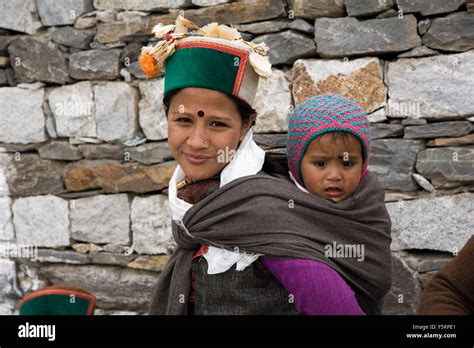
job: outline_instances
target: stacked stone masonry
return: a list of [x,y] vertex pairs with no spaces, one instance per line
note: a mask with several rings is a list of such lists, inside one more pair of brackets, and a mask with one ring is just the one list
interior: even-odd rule
[[[26,293],[53,284],[64,283],[85,288],[97,296],[97,314],[146,314],[150,292],[175,246],[171,233],[166,188],[176,165],[167,147],[167,124],[161,101],[163,97],[163,76],[147,80],[137,63],[140,48],[148,42],[153,25],[181,14],[200,25],[215,21],[236,27],[246,40],[268,43],[273,72],[270,80],[261,81],[256,95],[258,116],[254,129],[256,142],[267,151],[285,152],[287,116],[292,107],[311,96],[327,92],[339,93],[359,102],[369,114],[374,138],[369,170],[377,174],[385,188],[387,208],[392,218],[393,286],[385,301],[384,314],[415,314],[420,292],[435,272],[451,260],[474,232],[474,13],[473,1],[415,0],[263,0],[251,1],[211,0],[13,0],[0,2],[0,253],[0,314],[18,314],[18,302]],[[22,255],[19,251],[28,246],[36,246],[35,258]]]

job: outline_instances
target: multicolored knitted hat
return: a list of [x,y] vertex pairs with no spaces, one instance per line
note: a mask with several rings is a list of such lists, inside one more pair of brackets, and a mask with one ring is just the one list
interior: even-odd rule
[[336,131],[341,131],[350,133],[357,137],[362,146],[362,154],[364,163],[362,170],[362,178],[366,174],[370,155],[371,143],[371,137],[372,135],[367,117],[367,113],[362,109],[360,105],[351,100],[339,95],[329,93],[313,97],[306,100],[295,108],[289,115],[289,120],[287,142],[287,150],[288,164],[291,172],[296,180],[303,185],[300,167],[300,163],[307,148],[313,139],[323,134]]
[[174,24],[165,25],[161,23],[154,27],[153,32],[157,38],[162,39],[153,47],[144,47],[139,60],[141,67],[149,77],[157,76],[160,71],[165,70],[165,95],[172,90],[187,87],[200,87],[219,91],[239,98],[251,106],[253,105],[259,78],[268,78],[271,74],[271,65],[267,55],[268,47],[263,43],[256,44],[251,42],[244,41],[237,30],[224,25],[213,23],[208,24],[201,28],[179,15]]

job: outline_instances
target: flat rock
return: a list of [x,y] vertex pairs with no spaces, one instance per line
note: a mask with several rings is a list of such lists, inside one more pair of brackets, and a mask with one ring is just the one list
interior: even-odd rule
[[18,198],[12,203],[13,219],[17,243],[23,245],[43,247],[61,247],[70,245],[70,238],[69,225],[70,227],[68,201],[49,194],[42,196],[24,197]]
[[440,53],[425,46],[420,46],[422,47],[416,47],[409,51],[398,55],[399,58],[413,58],[426,57],[430,56],[439,55]]
[[323,17],[341,17],[345,16],[344,1],[340,0],[325,0],[321,1],[303,0],[288,0],[289,9],[293,11],[293,15],[296,17],[300,17],[309,19],[313,19]]
[[96,111],[97,137],[106,141],[125,140],[135,137],[138,133],[138,109],[139,95],[137,90],[126,83],[122,82],[109,82],[94,87],[94,94]]
[[431,48],[447,51],[461,52],[470,50],[474,48],[474,13],[460,12],[451,14],[443,18],[435,18],[432,23],[427,33],[423,37],[423,44]]
[[[315,40],[317,44],[317,53],[322,57],[344,57],[365,55],[382,54],[405,51],[421,45],[421,39],[417,32],[417,23],[416,18],[411,14],[400,19],[397,17],[359,21],[353,17],[335,18],[322,18],[316,19],[315,26]],[[335,41],[334,37],[341,37]]]
[[94,12],[94,16],[91,16],[85,15],[78,18],[77,19],[74,24],[74,28],[80,30],[84,29],[88,29],[96,26],[98,22],[98,20],[95,15],[95,13]]
[[186,7],[191,5],[191,0],[149,0],[145,1],[141,0],[116,0],[112,1],[106,0],[94,0],[94,7],[99,10],[111,11],[124,10],[128,11],[132,10],[139,11],[166,11],[171,8],[177,8]]
[[119,160],[124,159],[124,154],[125,150],[122,146],[114,144],[83,144],[78,146],[79,150],[82,152],[83,156],[87,159],[112,159]]
[[95,108],[91,83],[87,81],[61,87],[53,90],[49,93],[48,98],[50,108],[55,120],[56,130],[58,136],[63,137],[96,137]]
[[91,35],[83,31],[77,30],[71,27],[67,26],[65,27],[57,28],[52,32],[51,36],[51,40],[58,44],[70,47],[82,49],[89,49],[89,46],[93,39]]
[[386,88],[383,82],[383,74],[381,62],[378,58],[362,58],[351,60],[321,60],[317,59],[297,60],[293,66],[292,85],[293,83],[293,97],[296,105],[313,96],[330,92],[342,95],[359,103],[366,112],[370,113],[384,106],[385,102]]
[[70,161],[79,160],[83,157],[82,154],[77,147],[72,145],[67,141],[52,141],[38,148],[38,152],[41,158],[45,159],[60,160],[65,160]]
[[141,128],[148,139],[153,140],[162,140],[167,138],[167,119],[162,105],[164,85],[164,78],[152,80],[139,83],[139,87],[142,98],[139,102],[139,123]]
[[36,4],[36,0],[17,0],[11,1],[0,1],[0,28],[3,28],[18,31],[32,35],[36,34],[37,31],[42,25],[38,17]]
[[15,262],[11,260],[5,259],[0,258],[0,284],[3,284],[0,288],[0,302],[4,302],[6,297],[10,297],[18,294],[17,283],[17,275]]
[[416,173],[413,173],[413,177],[420,187],[429,192],[434,192],[435,190],[434,188],[428,180],[421,175]]
[[164,268],[170,259],[170,255],[161,255],[159,256],[140,256],[133,261],[128,264],[129,268],[146,270],[149,271],[162,272]]
[[436,137],[463,136],[469,134],[473,127],[470,122],[466,121],[452,121],[450,122],[439,122],[416,126],[407,126],[405,129],[405,134],[404,138],[411,139],[433,138]]
[[472,101],[474,97],[474,80],[465,78],[474,74],[474,51],[450,55],[442,55],[431,57],[415,59],[403,59],[388,63],[385,77],[388,88],[388,105],[387,116],[408,117],[399,111],[406,108],[409,114],[420,118],[425,118],[429,120],[455,118],[474,114],[474,105]]
[[403,13],[411,13],[415,12],[419,13],[423,16],[426,16],[454,11],[464,4],[465,0],[452,0],[448,1],[440,0],[397,0],[397,4],[399,9],[403,10]]
[[1,107],[0,112],[0,142],[26,144],[46,141],[47,137],[45,127],[45,116],[42,107],[44,95],[44,90],[29,90],[13,87],[8,87],[4,88],[0,88],[0,103]]
[[416,167],[417,171],[431,181],[434,187],[439,188],[449,188],[474,183],[474,146],[466,146],[464,147],[450,147],[430,148],[418,153]]
[[74,24],[77,18],[78,18],[83,14],[94,10],[92,0],[62,0],[60,7],[56,0],[37,0],[38,10],[42,23],[46,26],[69,25]]
[[129,158],[130,159],[137,162],[148,165],[151,164],[161,163],[167,160],[173,159],[172,155],[169,150],[168,144],[165,140],[164,142],[156,142],[148,143],[134,147],[126,148],[123,150],[125,159]]
[[397,255],[393,255],[392,260],[392,285],[390,290],[384,300],[384,305],[382,311],[382,315],[415,315],[417,312],[421,290],[418,280],[416,276],[416,272],[412,271],[405,261]]
[[126,194],[115,194],[113,195],[101,195],[90,197],[82,198],[70,201],[71,235],[74,240],[92,243],[114,243],[126,245],[130,243],[130,205]]
[[415,167],[418,152],[423,149],[423,145],[421,141],[413,140],[391,139],[379,139],[373,141],[372,150],[373,155],[369,161],[369,170],[375,173],[382,183],[385,189],[400,191],[413,191],[417,190],[417,185],[412,177]]
[[450,146],[474,145],[474,134],[469,134],[464,136],[451,138],[438,138],[428,141],[426,145],[428,147]]
[[272,76],[268,80],[261,79],[259,82],[254,103],[254,107],[257,112],[256,124],[253,128],[254,133],[267,132],[286,132],[288,128],[287,116],[288,116],[289,109],[292,104],[290,85],[289,81],[286,78],[284,72],[273,68]]
[[418,21],[418,31],[420,35],[424,35],[428,30],[431,24],[431,19],[429,18],[428,18]]
[[265,149],[280,148],[286,147],[287,135],[285,134],[255,134],[254,137],[254,141],[261,147]]
[[44,263],[53,263],[76,264],[86,264],[90,262],[87,256],[83,254],[76,252],[68,250],[62,250],[42,249],[38,249],[38,254],[34,261]]
[[269,20],[271,21],[266,21],[254,23],[233,25],[233,27],[240,32],[247,32],[256,35],[266,34],[276,32],[282,31],[288,29],[289,27],[290,20]]
[[314,33],[314,26],[310,24],[305,20],[298,18],[296,18],[291,21],[290,22],[288,27],[291,29],[307,33],[308,34],[313,35]]
[[0,55],[7,55],[8,53],[8,46],[18,37],[17,35],[7,36],[3,35],[0,35]]
[[370,123],[377,123],[386,121],[387,119],[385,112],[385,108],[381,108],[367,115],[367,117]]
[[413,125],[425,125],[427,124],[427,120],[426,119],[416,118],[404,118],[406,119],[402,119],[401,124],[404,125],[408,125],[406,126]]
[[386,204],[388,210],[392,220],[392,250],[423,249],[443,251],[452,253],[460,250],[471,236],[474,229],[474,222],[471,217],[474,212],[474,193],[463,193],[455,195],[432,198],[425,198],[409,201],[403,201]]
[[440,254],[436,253],[438,254],[433,254],[425,256],[418,262],[417,269],[418,272],[428,272],[437,271],[441,269],[447,265],[454,258],[453,254]]
[[6,185],[7,193],[12,196],[24,196],[48,194],[56,194],[64,191],[62,173],[64,166],[63,162],[40,159],[39,155],[31,154],[21,154],[17,156],[12,156],[1,154],[2,159],[0,162],[0,173],[5,173],[0,175],[0,187]]
[[168,200],[165,195],[153,195],[146,197],[134,197],[131,208],[131,222],[133,237],[133,249],[140,254],[163,254],[168,252],[175,243],[171,231],[171,217],[169,213]]
[[105,252],[92,252],[88,254],[90,261],[94,264],[109,265],[126,266],[136,258],[136,255],[123,255]]
[[5,68],[10,66],[10,61],[8,57],[6,57],[0,56],[0,68]]
[[98,160],[83,160],[66,166],[64,174],[65,184],[68,189],[72,191],[78,191],[101,188],[107,193],[130,192],[145,193],[143,192],[157,191],[167,187],[175,168],[175,164],[167,162],[162,164],[147,166],[131,163],[122,164],[116,161]]
[[387,138],[391,138],[403,136],[404,132],[404,127],[403,125],[395,124],[386,124],[380,123],[382,124],[375,124],[371,125],[371,127],[373,134],[373,139]]
[[149,272],[141,270],[136,270],[114,266],[82,265],[45,265],[39,269],[40,274],[49,281],[54,284],[68,284],[69,286],[80,287],[93,294],[96,298],[96,306],[100,308],[110,309],[131,310],[138,310],[147,311],[152,292],[158,278],[155,272]]
[[116,21],[108,23],[99,23],[96,37],[94,38],[101,44],[117,42],[128,36],[139,34],[143,33],[146,25],[146,19],[142,17],[138,16],[129,18],[123,21]]
[[133,42],[128,44],[122,49],[120,58],[120,62],[124,64],[126,67],[130,66],[130,63],[138,61],[139,57],[141,53],[141,49],[144,45],[140,42]]
[[64,84],[70,81],[65,56],[53,44],[44,42],[34,37],[19,37],[10,44],[8,48],[10,60],[16,64],[12,64],[15,74],[16,79],[21,83],[31,83],[37,81],[60,84]]
[[311,56],[316,53],[316,46],[313,40],[305,35],[293,30],[288,30],[274,34],[268,34],[256,37],[252,42],[257,43],[265,42],[270,49],[268,53],[271,65],[284,64],[292,64],[296,59]]
[[0,196],[0,241],[8,241],[14,239],[14,231],[12,221],[11,198],[7,196],[3,197]]
[[392,8],[394,4],[394,0],[346,0],[345,3],[346,9],[348,16],[355,17],[365,17],[375,15],[382,12]]
[[[199,26],[203,26],[212,22],[217,22],[220,24],[232,24],[249,23],[276,18],[286,17],[286,11],[285,10],[286,2],[279,0],[260,0],[258,1],[251,1],[226,3],[214,6],[197,9],[187,9],[185,14],[187,19]],[[179,10],[174,10],[164,15],[150,16],[145,32],[147,35],[151,34],[154,26],[161,22],[168,22],[173,21],[179,14]]]
[[78,80],[112,80],[119,77],[119,64],[120,50],[116,49],[111,49],[109,50],[91,50],[75,53],[70,56],[69,68],[69,72],[72,77]]
[[220,4],[227,3],[228,3],[232,0],[192,0],[192,4],[198,6],[202,7],[213,6]]
[[0,86],[8,86],[8,82],[6,74],[6,71],[2,69],[1,71],[0,69]]

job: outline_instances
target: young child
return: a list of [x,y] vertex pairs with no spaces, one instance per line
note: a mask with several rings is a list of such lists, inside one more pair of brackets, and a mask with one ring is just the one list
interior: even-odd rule
[[[370,148],[370,127],[365,111],[356,103],[344,97],[333,94],[326,94],[310,98],[297,106],[290,115],[289,120],[287,148],[287,158],[290,177],[301,190],[337,204],[349,198],[357,189],[367,170]],[[321,262],[300,259],[288,260],[276,260],[262,257],[261,261],[281,283],[289,293],[294,295],[296,308],[300,314],[358,315],[364,314],[359,305],[353,291],[336,271]]]
[[338,203],[350,197],[355,191],[367,171],[371,142],[370,138],[371,132],[366,113],[357,103],[344,97],[333,94],[325,94],[308,99],[296,107],[290,116],[289,121],[287,148],[287,158],[291,176],[299,188],[319,197]]

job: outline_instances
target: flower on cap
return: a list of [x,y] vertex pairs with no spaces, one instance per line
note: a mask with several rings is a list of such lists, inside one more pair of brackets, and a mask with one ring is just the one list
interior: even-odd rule
[[154,27],[152,31],[155,35],[156,38],[162,38],[169,33],[175,29],[175,25],[172,24],[168,25],[164,25],[161,23],[160,23]]
[[203,36],[208,37],[219,38],[229,40],[231,41],[241,39],[241,35],[236,29],[229,27],[225,25],[219,25],[215,23],[210,23],[204,26],[203,28],[199,29],[197,33]]
[[156,77],[164,68],[164,64],[167,58],[175,52],[176,40],[186,37],[193,36],[199,36],[223,39],[231,41],[245,48],[251,47],[252,51],[249,55],[249,60],[250,64],[258,75],[264,78],[270,77],[272,72],[270,63],[267,55],[268,47],[264,42],[258,43],[249,42],[242,39],[241,34],[235,29],[225,25],[218,25],[218,23],[210,23],[201,28],[192,22],[179,15],[176,19],[174,24],[169,24],[165,25],[161,23],[155,25],[152,31],[157,39],[162,39],[153,47],[142,47],[141,54],[139,60],[139,64],[148,77]]

